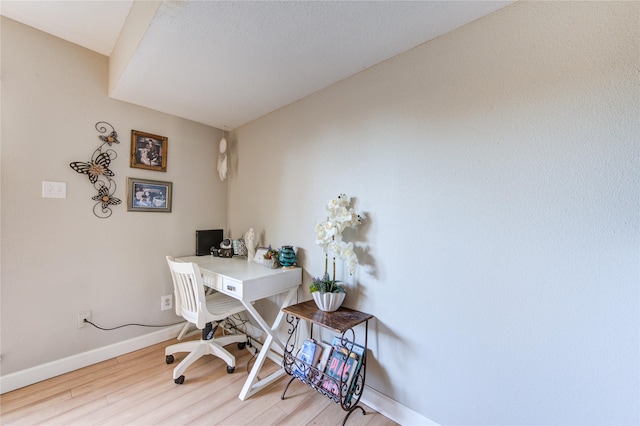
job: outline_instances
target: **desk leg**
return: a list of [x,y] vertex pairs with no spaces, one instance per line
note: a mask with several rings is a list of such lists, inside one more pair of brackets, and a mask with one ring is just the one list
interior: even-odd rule
[[[284,317],[284,313],[280,310],[271,328],[250,303],[245,303],[243,300],[243,304],[251,315],[265,332],[267,337],[262,348],[259,353],[238,398],[243,401],[276,380],[283,376],[285,372],[283,368],[258,381],[257,377],[269,353],[272,344],[274,343],[284,350],[284,343],[278,337],[276,333]],[[298,286],[289,290],[281,307],[282,308],[290,305],[297,293]]]

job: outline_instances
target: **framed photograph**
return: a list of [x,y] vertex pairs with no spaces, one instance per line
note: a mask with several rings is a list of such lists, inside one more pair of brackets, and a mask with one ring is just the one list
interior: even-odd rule
[[135,130],[132,130],[131,137],[131,144],[130,167],[166,172],[167,162],[167,156],[168,138]]
[[257,247],[256,252],[253,260],[255,263],[264,264],[265,258],[264,260],[264,255],[267,253],[268,249],[267,247]]
[[172,198],[172,182],[157,181],[133,178],[127,178],[127,211],[160,212],[171,212]]

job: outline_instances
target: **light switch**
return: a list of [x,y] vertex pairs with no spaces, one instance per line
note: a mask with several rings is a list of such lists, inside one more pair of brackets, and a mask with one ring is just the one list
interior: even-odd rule
[[42,181],[42,198],[66,198],[66,182],[60,182]]

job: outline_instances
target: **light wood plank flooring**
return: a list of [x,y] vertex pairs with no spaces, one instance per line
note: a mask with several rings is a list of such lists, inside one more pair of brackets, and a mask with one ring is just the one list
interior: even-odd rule
[[[227,347],[237,358],[236,372],[227,375],[224,362],[212,356],[203,357],[186,371],[184,385],[173,384],[172,369],[186,354],[176,354],[176,364],[165,364],[164,348],[177,341],[171,340],[4,394],[0,396],[0,424],[5,425],[195,425],[340,425],[346,413],[337,405],[295,379],[289,388],[285,400],[279,399],[290,376],[285,376],[246,401],[240,401],[238,396],[254,360],[249,350],[239,350],[234,344]],[[364,405],[367,414],[363,416],[359,409],[348,418],[347,425],[395,425],[397,424]],[[262,378],[279,367],[268,359],[261,373]]]

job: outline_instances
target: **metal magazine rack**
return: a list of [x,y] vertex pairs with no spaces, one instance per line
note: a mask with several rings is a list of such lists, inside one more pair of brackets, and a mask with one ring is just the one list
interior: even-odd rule
[[[365,409],[359,403],[364,388],[366,373],[368,322],[374,316],[362,312],[343,307],[334,312],[325,312],[318,309],[314,301],[310,300],[281,309],[286,315],[286,320],[290,325],[283,358],[283,367],[286,373],[292,376],[284,390],[280,399],[284,399],[286,392],[293,380],[298,379],[333,401],[340,404],[341,408],[347,412],[342,424],[344,425],[352,412],[358,407],[366,415]],[[306,362],[297,355],[297,351],[302,345],[298,340],[297,330],[300,320],[309,321],[312,340],[314,324],[338,333],[330,347],[325,347],[323,351],[330,350],[324,366],[320,368],[313,361]],[[364,346],[356,344],[354,327],[363,323],[365,327]]]

